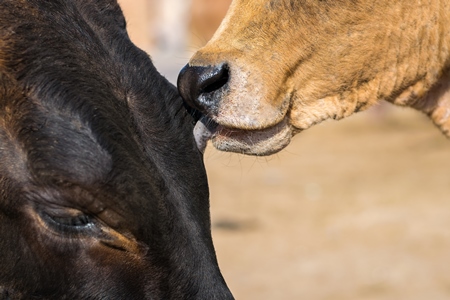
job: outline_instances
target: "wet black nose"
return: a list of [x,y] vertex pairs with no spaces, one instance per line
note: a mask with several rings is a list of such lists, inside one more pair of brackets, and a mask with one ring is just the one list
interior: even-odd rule
[[203,67],[186,65],[180,72],[177,83],[179,91],[182,97],[188,105],[200,111],[205,114],[217,112],[220,100],[220,94],[218,93],[227,83],[229,79],[229,72],[228,67],[225,63],[220,65]]

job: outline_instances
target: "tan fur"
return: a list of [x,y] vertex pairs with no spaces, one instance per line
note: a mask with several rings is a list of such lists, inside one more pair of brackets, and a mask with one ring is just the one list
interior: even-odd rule
[[[252,133],[284,122],[289,130],[290,136],[328,118],[340,119],[367,108],[381,100],[386,100],[395,104],[413,107],[426,113],[446,134],[450,135],[450,95],[449,88],[450,44],[450,0],[385,0],[377,1],[359,0],[325,1],[311,0],[234,0],[223,22],[209,43],[193,56],[189,64],[196,66],[206,66],[226,63],[229,67],[230,77],[228,91],[222,94],[218,113],[208,116],[225,128]],[[227,140],[225,135],[213,137],[213,143],[218,149],[257,155],[270,154],[284,148],[275,146],[281,143],[286,144],[286,137],[277,142],[277,135],[266,135],[265,140],[273,146],[255,149],[250,145],[242,146],[243,141],[235,137]]]

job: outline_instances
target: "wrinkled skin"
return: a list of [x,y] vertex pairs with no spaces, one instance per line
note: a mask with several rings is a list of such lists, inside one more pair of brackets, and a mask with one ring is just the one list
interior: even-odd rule
[[174,87],[156,71],[148,56],[131,43],[126,33],[124,17],[115,0],[1,0],[0,5],[0,282],[0,299],[233,299],[219,271],[210,234],[209,199],[207,180],[201,154],[196,147],[192,133],[193,123]]
[[257,155],[267,155],[277,152],[288,145],[293,135],[329,118],[340,119],[367,108],[383,99],[399,105],[412,107],[427,114],[446,135],[450,135],[450,96],[449,92],[450,36],[450,1],[426,0],[369,1],[365,0],[324,1],[310,0],[233,0],[230,9],[218,30],[205,47],[196,52],[180,74],[178,84],[180,92],[188,104],[203,114],[204,134],[211,138],[214,146],[221,150]]

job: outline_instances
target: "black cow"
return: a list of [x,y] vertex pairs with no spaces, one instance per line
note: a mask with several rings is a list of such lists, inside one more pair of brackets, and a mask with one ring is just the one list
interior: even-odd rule
[[0,0],[0,299],[233,299],[218,269],[210,232],[209,201],[207,181],[201,154],[197,150],[192,134],[193,126],[174,87],[156,71],[147,55],[132,44],[127,36],[124,18],[115,0]]

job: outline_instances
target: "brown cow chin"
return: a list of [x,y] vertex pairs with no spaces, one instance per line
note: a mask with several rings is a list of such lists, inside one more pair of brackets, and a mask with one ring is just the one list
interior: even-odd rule
[[246,130],[242,129],[225,127],[213,121],[207,117],[202,117],[195,127],[194,132],[195,137],[199,150],[204,152],[208,140],[212,141],[213,146],[217,149],[222,151],[233,152],[250,155],[264,156],[273,154],[278,152],[284,148],[289,144],[293,134],[292,129],[285,118],[279,123],[270,127],[258,130]]

